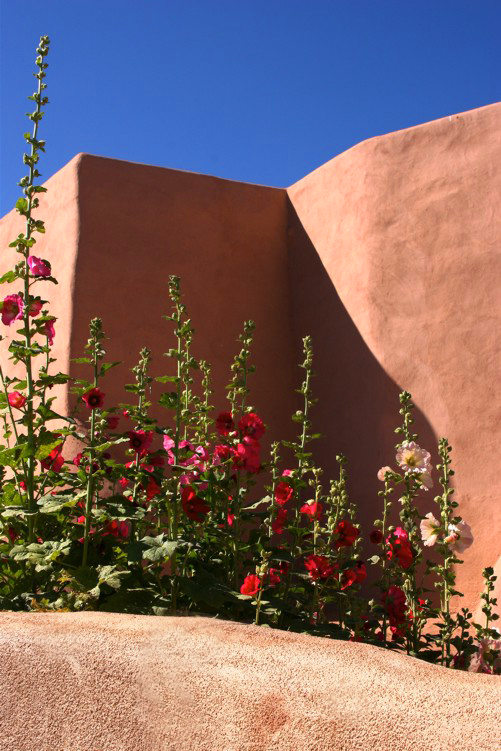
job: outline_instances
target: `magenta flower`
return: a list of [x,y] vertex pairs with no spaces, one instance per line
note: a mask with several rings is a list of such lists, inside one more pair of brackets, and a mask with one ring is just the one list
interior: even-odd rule
[[34,277],[47,277],[51,276],[51,264],[47,261],[34,256],[29,256],[27,260],[28,265]]
[[129,446],[137,452],[135,453],[146,453],[152,442],[153,438],[153,431],[136,430],[138,431],[128,431],[127,434],[129,438]]
[[20,295],[14,294],[5,297],[2,304],[2,322],[6,325],[11,325],[16,320],[23,318],[24,304],[23,298]]
[[29,316],[36,317],[40,312],[43,306],[43,304],[40,298],[34,298],[31,302],[28,307],[28,312]]
[[42,334],[46,335],[48,339],[49,346],[52,346],[55,335],[54,321],[56,320],[55,318],[44,322],[44,323],[40,330]]

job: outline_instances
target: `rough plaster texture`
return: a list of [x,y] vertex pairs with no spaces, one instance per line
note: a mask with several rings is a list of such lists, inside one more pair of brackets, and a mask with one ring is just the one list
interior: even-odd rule
[[2,655],[0,674],[0,751],[368,751],[498,751],[501,746],[501,678],[449,670],[365,644],[341,642],[203,618],[150,617],[99,613],[65,614],[38,614],[0,613],[0,644]]
[[[411,390],[417,405],[416,424],[423,445],[431,449],[442,434],[451,440],[461,512],[474,528],[475,543],[466,554],[458,583],[471,609],[477,608],[482,567],[501,563],[501,525],[498,458],[501,435],[500,404],[494,385],[499,377],[501,189],[501,107],[500,103],[360,143],[286,190],[238,183],[206,176],[80,154],[48,181],[40,213],[47,222],[47,234],[39,239],[36,252],[50,260],[61,284],[49,290],[52,311],[58,317],[55,350],[61,368],[78,377],[83,371],[70,361],[81,354],[91,316],[101,316],[109,337],[109,357],[125,364],[108,375],[105,389],[109,403],[126,399],[122,387],[142,345],[154,350],[154,375],[165,371],[167,361],[160,356],[172,343],[169,326],[161,317],[167,310],[167,276],[179,274],[196,332],[194,354],[213,363],[217,408],[224,408],[223,394],[242,321],[252,317],[257,323],[252,401],[269,425],[268,440],[291,436],[290,416],[296,405],[294,390],[302,376],[297,366],[301,336],[313,335],[317,376],[314,385],[319,402],[313,421],[324,436],[316,455],[329,477],[337,451],[347,454],[350,464],[350,491],[359,506],[365,531],[379,511],[377,468],[393,461],[399,390]],[[13,212],[0,221],[0,242],[3,248],[23,229],[19,217]],[[0,257],[0,272],[11,266],[10,251]],[[433,492],[422,498],[423,513],[432,509]],[[72,408],[72,398],[63,390],[64,408]]]

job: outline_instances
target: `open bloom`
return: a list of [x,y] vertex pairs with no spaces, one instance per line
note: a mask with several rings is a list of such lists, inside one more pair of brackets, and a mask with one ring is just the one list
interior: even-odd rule
[[129,526],[126,521],[110,520],[112,521],[107,522],[104,528],[103,536],[110,535],[116,537],[127,538],[129,535]]
[[430,511],[420,523],[420,529],[423,542],[425,546],[433,546],[439,539],[441,530],[440,523]]
[[223,436],[227,436],[230,432],[234,430],[234,423],[231,412],[221,412],[216,419],[216,429],[219,435]]
[[25,405],[27,398],[19,392],[15,391],[8,394],[8,401],[11,406],[20,409]]
[[250,412],[242,417],[237,426],[244,436],[249,436],[258,441],[264,434],[265,430],[264,424],[260,417],[256,413]]
[[29,256],[27,260],[28,265],[34,277],[47,277],[51,276],[51,264],[47,261],[34,256]]
[[404,441],[398,448],[396,456],[396,460],[398,464],[406,473],[419,474],[431,474],[431,467],[430,463],[431,457],[430,453],[413,441]]
[[329,559],[324,556],[312,554],[305,559],[304,564],[309,573],[310,577],[314,580],[322,579],[326,579],[333,575],[336,569],[335,565],[329,563]]
[[470,527],[463,519],[456,525],[450,524],[448,528],[448,533],[444,540],[454,552],[463,553],[473,542],[473,535]]
[[313,500],[310,500],[300,507],[300,512],[310,516],[313,518],[318,519],[323,511],[323,507],[321,503]]
[[276,516],[272,523],[272,531],[276,534],[281,535],[284,530],[284,526],[287,521],[287,509],[283,508],[278,508]]
[[56,320],[55,318],[44,322],[42,328],[40,329],[41,333],[47,335],[49,345],[52,346],[55,335],[54,321]]
[[132,431],[128,431],[127,434],[129,438],[129,446],[137,452],[135,453],[142,453],[147,451],[151,444],[153,439],[153,431],[136,430],[138,431]]
[[383,538],[383,534],[381,530],[377,529],[373,529],[370,534],[369,537],[370,541],[375,544],[379,544],[382,542]]
[[337,524],[335,531],[337,538],[334,544],[338,549],[342,547],[350,547],[359,536],[359,529],[352,524],[349,520],[343,520]]
[[247,575],[240,589],[241,594],[252,596],[256,595],[260,588],[260,578],[256,575]]
[[203,521],[205,515],[209,512],[210,508],[201,497],[197,496],[192,486],[188,485],[182,488],[181,499],[183,509],[189,519],[196,521]]
[[105,395],[99,388],[95,387],[86,392],[82,395],[82,399],[85,403],[88,408],[92,410],[98,408],[102,408],[104,404],[104,397]]
[[42,300],[39,298],[34,298],[30,303],[28,307],[28,312],[29,316],[36,317],[40,312],[43,306]]
[[24,304],[23,298],[20,295],[15,294],[11,295],[7,295],[4,299],[2,305],[2,322],[6,325],[11,325],[16,320],[23,318]]
[[282,481],[276,485],[274,496],[276,503],[281,506],[285,504],[292,498],[293,494],[293,487],[286,482]]
[[367,578],[366,564],[362,561],[357,561],[355,566],[344,571],[341,576],[341,591],[351,586],[355,583],[361,583]]
[[45,469],[55,471],[53,472],[59,473],[61,470],[65,460],[61,453],[62,445],[53,449],[47,457],[40,462],[42,467]]
[[255,473],[259,471],[260,467],[260,445],[258,441],[250,436],[245,435],[242,440],[233,451],[233,466],[238,470],[243,469],[250,473]]
[[408,534],[403,528],[398,527],[387,537],[386,541],[388,545],[387,558],[390,560],[397,558],[400,565],[404,570],[410,567],[413,561],[413,555],[409,539]]

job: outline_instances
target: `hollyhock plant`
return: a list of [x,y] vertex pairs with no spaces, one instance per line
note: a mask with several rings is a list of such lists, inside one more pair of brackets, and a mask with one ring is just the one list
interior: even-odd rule
[[5,297],[2,304],[2,322],[6,325],[10,325],[15,321],[23,318],[24,306],[23,298],[17,294],[12,294]]
[[313,580],[327,579],[333,575],[336,569],[335,565],[330,563],[328,558],[324,556],[312,554],[305,558],[304,565],[308,571],[310,576]]
[[261,581],[258,575],[249,575],[245,577],[245,578],[243,583],[240,588],[240,593],[246,595],[251,596],[255,596],[258,592],[261,585]]
[[370,534],[369,537],[370,541],[374,544],[379,544],[382,542],[383,538],[383,534],[381,530],[377,529],[373,529]]
[[111,430],[115,430],[118,426],[120,419],[121,418],[117,415],[108,415],[106,418],[106,425],[107,429]]
[[219,435],[224,436],[228,436],[235,428],[233,418],[231,412],[221,412],[216,419],[216,429]]
[[223,444],[219,444],[214,447],[213,462],[216,466],[218,466],[228,461],[233,456],[233,452],[230,446]]
[[244,470],[250,473],[257,473],[260,469],[260,446],[257,440],[248,436],[244,436],[242,442],[237,444],[237,448],[233,450],[233,466],[238,470]]
[[52,317],[52,319],[45,321],[41,329],[41,333],[47,336],[49,345],[52,347],[55,335],[55,330],[54,323],[56,319]]
[[456,524],[450,524],[448,527],[448,531],[447,535],[444,539],[444,542],[455,552],[462,553],[472,545],[473,541],[473,535],[470,526],[463,520],[462,520]]
[[407,569],[412,565],[413,559],[413,555],[408,534],[403,528],[398,527],[387,537],[386,542],[388,546],[387,557],[390,560],[397,558],[400,565],[403,569]]
[[128,537],[130,532],[128,523],[124,521],[114,520],[107,522],[104,528],[103,536],[110,535],[118,538],[120,537],[124,539]]
[[39,298],[34,298],[30,303],[28,307],[28,315],[32,317],[36,317],[41,312],[43,305],[43,301]]
[[200,522],[203,521],[206,515],[210,510],[210,508],[205,501],[201,497],[197,496],[193,487],[189,485],[182,488],[181,496],[182,508],[189,519]]
[[104,400],[105,394],[99,388],[95,387],[82,394],[82,399],[90,410],[93,410],[98,408],[101,409],[104,405]]
[[146,431],[142,430],[136,430],[128,431],[126,435],[129,437],[129,446],[137,453],[144,453],[148,451],[153,439],[153,431]]
[[385,466],[380,469],[379,470],[377,474],[377,479],[381,481],[382,482],[384,482],[387,474],[389,473],[393,473],[393,472],[392,468],[388,466]]
[[420,475],[424,473],[431,474],[431,466],[430,464],[431,456],[429,452],[421,448],[415,441],[404,441],[398,448],[396,456],[396,460],[399,466],[407,473]]
[[420,523],[421,538],[425,546],[430,547],[434,545],[439,540],[441,533],[441,527],[440,523],[430,511]]
[[344,520],[338,523],[334,531],[337,536],[335,543],[336,548],[349,547],[353,545],[355,541],[360,535],[359,528],[355,527],[349,520]]
[[27,263],[34,277],[47,277],[51,276],[51,264],[47,261],[39,258],[35,256],[29,256],[27,259]]
[[47,470],[51,470],[56,473],[60,472],[65,461],[65,460],[61,453],[62,445],[53,449],[46,458],[40,461],[42,467]]
[[300,507],[300,511],[301,513],[316,519],[320,517],[323,512],[323,505],[319,502],[314,500],[310,500]]
[[22,409],[26,403],[26,396],[17,391],[15,391],[8,394],[8,401],[11,406],[18,409]]
[[259,416],[255,412],[250,412],[243,416],[238,423],[238,428],[244,436],[249,436],[257,441],[265,434],[265,427],[263,422]]
[[274,519],[272,523],[272,531],[276,534],[280,535],[283,534],[285,524],[287,523],[287,516],[288,516],[286,508],[279,508]]

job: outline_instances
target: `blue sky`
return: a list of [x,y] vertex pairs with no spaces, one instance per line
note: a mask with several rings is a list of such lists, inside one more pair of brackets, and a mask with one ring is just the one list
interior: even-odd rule
[[16,184],[22,174],[23,133],[28,129],[26,96],[33,91],[34,50],[40,34],[49,34],[52,42],[47,81],[50,100],[41,130],[48,147],[40,169],[47,178],[80,151],[276,186],[287,186],[342,151],[367,138],[501,100],[501,0],[165,0],[0,0],[0,216],[10,209],[20,192]]

